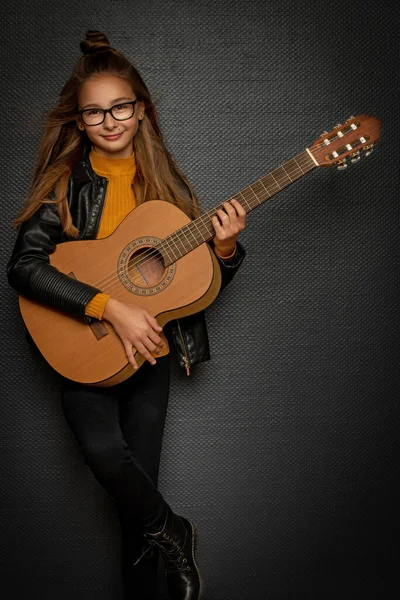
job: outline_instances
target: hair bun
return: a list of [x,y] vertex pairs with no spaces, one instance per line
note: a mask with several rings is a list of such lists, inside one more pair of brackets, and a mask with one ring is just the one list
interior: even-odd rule
[[108,39],[104,33],[99,31],[86,31],[86,40],[81,41],[80,46],[81,51],[85,54],[90,54],[111,49],[110,48],[110,44]]

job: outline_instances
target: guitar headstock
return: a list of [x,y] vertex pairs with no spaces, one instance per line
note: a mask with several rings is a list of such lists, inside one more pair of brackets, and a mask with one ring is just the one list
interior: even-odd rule
[[337,166],[339,170],[346,169],[348,157],[352,163],[358,162],[363,154],[368,157],[372,152],[374,144],[379,141],[380,135],[381,124],[380,120],[366,115],[360,115],[356,117],[349,117],[344,124],[338,124],[329,132],[324,132],[308,149],[318,166],[326,167]]

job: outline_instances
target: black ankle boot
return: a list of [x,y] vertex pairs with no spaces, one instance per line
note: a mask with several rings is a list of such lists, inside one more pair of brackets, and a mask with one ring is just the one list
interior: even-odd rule
[[202,595],[202,586],[200,574],[195,559],[195,552],[197,539],[197,534],[193,525],[189,520],[174,514],[171,510],[168,510],[167,518],[161,531],[154,534],[147,533],[146,536],[150,544],[158,546],[162,553],[166,566],[168,593],[171,600],[200,600]]

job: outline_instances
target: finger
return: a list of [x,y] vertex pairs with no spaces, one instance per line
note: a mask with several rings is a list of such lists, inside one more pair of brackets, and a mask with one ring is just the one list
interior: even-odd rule
[[230,222],[230,218],[226,211],[222,209],[217,209],[217,214],[223,226],[229,223]]
[[158,335],[153,329],[148,332],[148,336],[153,343],[155,344],[155,349],[152,351],[157,354],[161,354],[163,349],[166,348],[166,342],[164,342],[163,338]]
[[154,358],[147,349],[144,344],[140,342],[136,344],[137,349],[140,354],[149,362],[153,365],[156,364],[156,360]]
[[130,363],[136,371],[139,368],[137,363],[134,357],[134,353],[136,352],[136,348],[128,343],[124,344],[126,355]]
[[214,226],[215,229],[222,229],[222,226],[220,221],[218,217],[217,216],[213,216],[212,218],[212,222]]
[[218,237],[222,235],[223,235],[223,228],[219,220],[216,216],[213,216],[212,219],[212,223],[215,231]]
[[145,314],[147,322],[150,324],[153,329],[154,330],[160,332],[162,331],[162,328],[158,323],[155,318],[150,315],[150,314],[146,312]]
[[228,204],[229,208],[225,209],[229,212],[231,233],[235,234],[239,234],[238,233],[245,228],[246,213],[244,209],[236,199],[232,199],[229,203],[225,203],[223,204]]
[[226,204],[226,210],[229,216],[229,229],[230,233],[237,234],[242,229],[242,225],[240,219],[236,210],[230,203],[226,202],[225,204],[224,202],[224,208]]
[[151,330],[148,332],[148,336],[153,343],[157,346],[161,348],[165,348],[165,344],[161,337],[156,334],[153,330]]
[[226,211],[218,210],[217,213],[217,219],[219,220],[221,227],[219,230],[220,235],[223,239],[229,236],[231,223],[229,217],[225,212]]
[[231,203],[234,207],[239,217],[246,217],[246,213],[247,214],[244,208],[240,202],[234,198],[231,201]]
[[230,211],[229,215],[223,211],[221,217],[223,233],[224,237],[219,239],[226,239],[238,234],[242,228],[235,210],[233,207],[230,207]]
[[224,202],[223,206],[228,215],[229,215],[230,219],[235,218],[237,218],[237,212],[235,207],[229,202]]
[[246,218],[247,214],[244,208],[237,200],[233,199],[231,203],[235,205],[235,209],[237,212],[237,219],[236,223],[237,223],[240,230],[243,230],[245,226],[246,222]]
[[155,352],[158,347],[150,338],[151,337],[146,337],[148,338],[143,339],[143,344],[150,353],[151,353]]

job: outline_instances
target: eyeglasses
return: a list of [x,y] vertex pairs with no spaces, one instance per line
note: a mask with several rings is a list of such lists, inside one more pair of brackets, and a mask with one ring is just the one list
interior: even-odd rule
[[82,110],[78,112],[81,116],[83,122],[89,126],[93,126],[101,124],[105,119],[106,114],[110,113],[115,120],[122,121],[129,119],[133,116],[135,104],[139,101],[136,98],[135,100],[114,105],[108,109],[92,108]]

